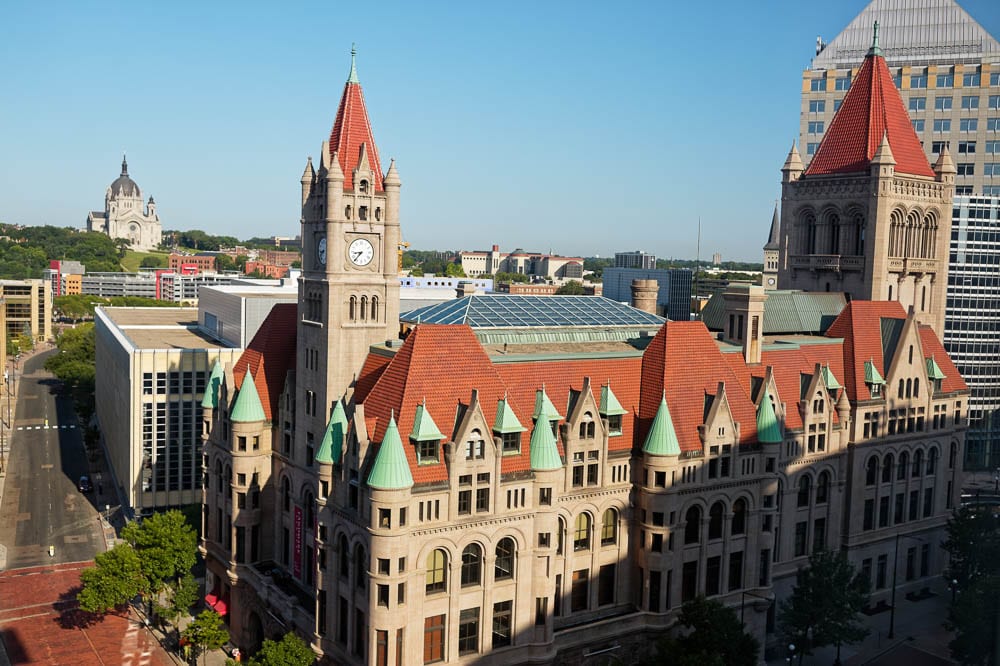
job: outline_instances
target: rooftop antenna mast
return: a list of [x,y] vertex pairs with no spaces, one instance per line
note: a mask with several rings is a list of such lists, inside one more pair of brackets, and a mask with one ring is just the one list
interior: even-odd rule
[[696,250],[696,267],[694,283],[694,289],[696,313],[696,320],[701,320],[700,296],[698,278],[700,271],[700,253],[701,231],[701,220],[699,215],[698,220],[698,224]]

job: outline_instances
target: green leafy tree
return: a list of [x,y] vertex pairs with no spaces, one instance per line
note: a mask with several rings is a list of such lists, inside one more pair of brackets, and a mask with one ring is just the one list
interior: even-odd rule
[[124,605],[145,589],[145,580],[137,553],[130,545],[121,543],[110,550],[96,556],[94,567],[83,570],[80,576],[82,588],[77,597],[81,610],[93,613],[104,613]]
[[189,572],[171,584],[166,585],[159,601],[154,606],[156,615],[175,625],[176,625],[181,616],[185,615],[198,599],[198,584],[192,573]]
[[584,289],[581,282],[574,280],[570,280],[558,288],[555,293],[557,295],[584,295]]
[[529,276],[525,274],[505,272],[499,272],[494,275],[494,281],[498,283],[527,283],[529,280]]
[[788,641],[798,646],[800,656],[812,654],[813,649],[830,645],[836,646],[839,655],[841,645],[861,642],[869,633],[857,616],[868,603],[870,583],[867,578],[858,572],[843,553],[829,551],[822,551],[811,556],[807,567],[800,568],[796,575],[796,584],[791,596],[780,604],[779,628]]
[[227,255],[220,254],[215,256],[215,267],[218,272],[233,271],[237,269],[235,261]]
[[208,651],[218,649],[229,640],[229,631],[224,627],[222,617],[213,610],[207,609],[199,613],[183,631],[182,635],[194,649],[195,656],[206,653]]
[[65,329],[55,341],[60,353],[48,356],[43,367],[62,381],[73,397],[77,412],[85,422],[89,420],[94,410],[95,374],[95,336],[93,323],[85,323],[72,328]]
[[196,533],[193,527],[188,524],[183,514],[177,510],[172,510],[156,514],[140,522],[130,522],[121,531],[121,538],[134,546],[141,562],[143,572],[149,582],[149,589],[160,590],[165,583],[175,583],[190,572],[196,561]]
[[459,263],[448,263],[445,267],[445,276],[452,277],[466,277],[466,274]]
[[761,646],[755,637],[745,632],[736,612],[717,601],[699,597],[684,604],[678,617],[678,624],[686,630],[684,634],[676,638],[663,638],[656,644],[656,659],[649,664],[672,664],[678,666],[753,666],[758,663],[757,658]]
[[140,263],[140,267],[147,268],[158,268],[163,267],[167,264],[162,256],[155,255],[151,255],[143,258]]
[[281,641],[265,640],[260,650],[250,661],[251,666],[309,666],[315,662],[316,656],[306,643],[294,633],[289,632],[284,635]]
[[1000,522],[989,507],[969,506],[956,511],[947,526],[947,539],[943,545],[950,555],[949,577],[957,587],[945,626],[956,634],[949,644],[952,657],[965,666],[996,664],[998,608],[997,601],[1000,596]]

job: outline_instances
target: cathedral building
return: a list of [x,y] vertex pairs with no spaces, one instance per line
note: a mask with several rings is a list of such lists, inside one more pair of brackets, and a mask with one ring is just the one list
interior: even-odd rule
[[[703,322],[665,321],[640,311],[629,326],[585,320],[589,302],[515,301],[503,296],[478,298],[493,319],[471,325],[416,322],[400,340],[395,256],[400,237],[400,178],[393,163],[383,172],[353,61],[329,139],[301,177],[303,268],[297,306],[277,305],[235,365],[213,369],[203,401],[204,489],[202,544],[209,604],[225,615],[235,644],[251,655],[264,640],[293,630],[307,640],[325,664],[578,664],[600,654],[631,664],[674,622],[682,603],[702,594],[735,608],[762,643],[774,634],[776,601],[788,595],[810,552],[840,549],[872,580],[874,604],[890,599],[889,579],[899,565],[900,588],[913,591],[932,585],[945,566],[944,525],[958,497],[968,389],[945,352],[930,312],[859,291],[822,333],[766,334],[769,294],[763,287],[734,285],[724,296],[721,331],[710,331]],[[907,197],[950,197],[947,184],[925,174]],[[864,227],[877,238],[890,218],[866,212]],[[905,567],[892,556],[898,534],[904,536]],[[871,95],[869,104],[889,106],[893,99]]]
[[87,216],[86,230],[106,234],[112,238],[129,240],[131,250],[148,251],[156,249],[162,243],[162,228],[152,195],[144,204],[142,193],[138,185],[129,177],[127,161],[123,156],[121,175],[106,189],[105,200],[105,207],[103,211],[91,211]]

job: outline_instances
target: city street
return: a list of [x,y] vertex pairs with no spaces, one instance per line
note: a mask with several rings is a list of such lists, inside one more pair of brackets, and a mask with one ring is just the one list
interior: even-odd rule
[[27,357],[16,373],[16,402],[4,397],[2,411],[6,422],[9,409],[13,418],[7,443],[9,454],[0,507],[0,569],[11,569],[49,564],[90,560],[105,548],[98,511],[93,502],[97,488],[86,496],[77,489],[77,481],[88,469],[82,436],[70,397],[58,394],[58,381],[42,367],[46,358],[55,350]]

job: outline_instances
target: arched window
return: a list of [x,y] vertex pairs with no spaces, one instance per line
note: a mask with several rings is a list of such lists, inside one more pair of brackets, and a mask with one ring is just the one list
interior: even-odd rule
[[913,345],[909,345],[908,350],[908,363],[911,364],[913,363],[913,355],[914,349]]
[[829,500],[830,477],[829,471],[823,471],[818,478],[816,489],[816,503],[819,504],[825,503]]
[[699,507],[693,506],[687,510],[685,517],[685,525],[684,538],[685,544],[691,544],[700,542],[700,528],[701,516]]
[[807,474],[803,474],[800,478],[798,484],[797,503],[797,507],[808,507],[810,500],[811,479]]
[[516,548],[514,540],[508,537],[501,540],[496,547],[494,575],[495,580],[503,580],[513,578],[515,560]]
[[558,518],[557,533],[557,554],[563,554],[565,541],[566,529],[566,521],[561,517]]
[[897,480],[903,480],[906,478],[908,470],[908,453],[904,451],[899,454],[899,462],[897,468]]
[[900,378],[898,386],[898,393],[897,397],[901,400],[904,396],[904,380]]
[[371,317],[370,317],[372,321],[378,321],[379,313],[378,309],[379,307],[379,300],[377,296],[372,296],[371,301]]
[[610,508],[605,511],[603,515],[601,537],[601,542],[602,546],[616,543],[617,537],[618,513],[614,508]]
[[350,321],[356,320],[357,312],[357,298],[352,295],[349,300],[349,308],[348,317]]
[[723,520],[725,509],[724,504],[720,501],[713,504],[710,509],[709,524],[709,539],[715,539],[722,538],[723,532]]
[[938,455],[938,451],[936,447],[934,447],[929,450],[928,455],[927,468],[926,475],[934,475],[936,472],[937,459]]
[[307,491],[303,497],[304,519],[304,529],[313,529],[315,521],[315,508],[314,497],[312,493]]
[[461,578],[461,584],[463,587],[481,584],[482,554],[482,549],[476,544],[469,544],[463,551],[462,555]]
[[364,194],[368,193],[369,184],[367,180],[363,179],[359,181],[359,193]]
[[352,210],[350,205],[349,205],[345,207],[345,218],[349,220],[350,218],[351,220],[351,214]]
[[745,499],[741,498],[735,501],[733,505],[733,513],[731,525],[731,535],[737,535],[746,534],[746,525],[747,503]]
[[873,456],[868,459],[866,471],[866,485],[870,486],[875,485],[877,479],[878,467],[878,462],[877,457]]
[[291,494],[290,483],[287,477],[282,479],[281,489],[282,487],[282,509],[287,512],[291,510]]
[[381,211],[380,207],[376,207],[374,213],[376,222],[381,220]]
[[913,383],[913,395],[915,398],[919,398],[920,382],[919,378],[914,378]]
[[428,555],[426,563],[426,582],[425,589],[426,593],[442,592],[446,590],[447,584],[447,555],[445,551],[441,549],[436,549]]
[[223,489],[224,485],[223,478],[223,469],[221,461],[217,459],[216,464],[217,492],[221,493]]
[[367,296],[362,296],[360,300],[360,317],[362,321],[366,320],[367,318],[368,299]]
[[337,551],[339,559],[339,573],[342,578],[347,578],[349,574],[349,548],[348,541],[345,535],[341,534],[339,538]]
[[361,545],[357,545],[355,552],[355,584],[358,589],[363,590],[366,588],[366,584],[368,577],[368,566],[365,548]]
[[892,453],[887,453],[883,460],[883,463],[881,479],[883,483],[891,482],[894,462],[894,458]]
[[577,516],[575,524],[574,547],[575,551],[587,550],[590,548],[591,526],[591,519],[588,513],[582,513]]
[[912,380],[907,378],[906,383],[906,397],[911,397],[912,393]]
[[915,477],[919,476],[922,472],[923,454],[923,450],[917,450],[914,454],[912,472],[911,476]]

